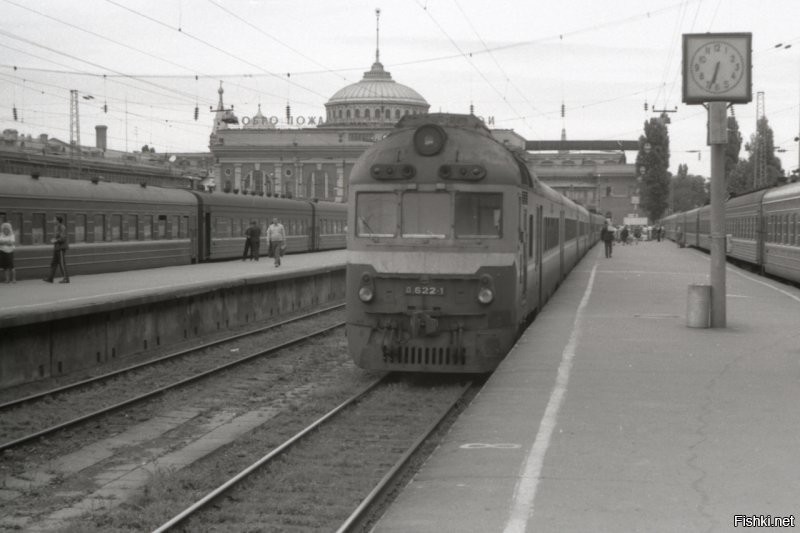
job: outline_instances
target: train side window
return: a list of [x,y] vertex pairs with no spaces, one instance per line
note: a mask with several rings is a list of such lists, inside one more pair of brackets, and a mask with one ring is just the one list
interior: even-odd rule
[[176,217],[178,220],[178,238],[183,239],[188,238],[188,216]]
[[401,222],[403,238],[430,238],[443,239],[449,235],[451,226],[450,209],[450,194],[443,192],[407,192],[402,195]]
[[157,238],[160,239],[166,239],[166,234],[167,216],[165,215],[158,215]]
[[122,240],[122,215],[116,214],[111,216],[111,241],[118,241]]
[[397,229],[397,196],[393,193],[364,193],[356,194],[356,235],[362,237],[394,237]]
[[[232,224],[232,236],[239,236],[243,235],[243,223],[242,219],[238,218],[234,218]],[[245,227],[249,227],[246,224]]]
[[216,217],[214,226],[215,228],[214,235],[218,238],[227,238],[231,237],[231,219],[226,217]]
[[74,224],[74,238],[76,243],[86,242],[86,224],[87,216],[84,214],[78,214],[73,216]]
[[502,193],[463,193],[457,192],[455,200],[455,226],[457,238],[502,238]]
[[152,226],[153,224],[152,215],[142,215],[142,223],[141,240],[152,240]]
[[95,214],[94,217],[94,230],[93,228],[94,235],[94,242],[103,242],[106,236],[105,233],[105,215],[101,214]]
[[46,213],[33,213],[32,217],[31,236],[31,244],[37,245],[46,243],[47,234],[46,219]]
[[128,215],[127,236],[128,240],[139,240],[138,215]]

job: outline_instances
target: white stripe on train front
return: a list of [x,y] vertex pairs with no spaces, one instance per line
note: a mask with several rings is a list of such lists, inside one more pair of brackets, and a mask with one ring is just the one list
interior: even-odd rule
[[413,274],[418,273],[474,274],[479,268],[488,266],[495,267],[512,266],[517,258],[517,254],[506,252],[484,253],[447,252],[431,251],[358,251],[348,250],[347,255],[347,264],[369,264],[379,273]]

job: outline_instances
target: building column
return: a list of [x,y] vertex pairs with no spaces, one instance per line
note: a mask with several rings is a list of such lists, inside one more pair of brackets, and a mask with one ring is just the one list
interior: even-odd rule
[[337,173],[335,195],[335,200],[342,203],[344,195],[344,173],[345,161],[343,158],[341,162],[336,164]]
[[234,166],[234,182],[233,186],[234,190],[238,190],[242,193],[242,175],[241,177],[242,171],[241,164],[237,162]]

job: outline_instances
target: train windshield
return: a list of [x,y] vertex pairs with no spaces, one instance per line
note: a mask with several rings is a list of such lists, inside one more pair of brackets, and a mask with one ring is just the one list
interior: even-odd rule
[[363,237],[395,237],[397,225],[397,198],[393,192],[387,193],[358,193],[356,200],[356,235]]
[[455,199],[455,226],[457,238],[502,238],[502,193],[465,193],[457,192]]
[[445,192],[407,192],[403,194],[402,207],[402,238],[430,238],[443,239],[448,236],[450,227],[450,195]]

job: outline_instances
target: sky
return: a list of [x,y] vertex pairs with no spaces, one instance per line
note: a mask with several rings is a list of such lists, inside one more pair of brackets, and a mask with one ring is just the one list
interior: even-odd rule
[[[668,109],[672,173],[686,163],[690,173],[710,177],[710,150],[706,143],[706,111],[702,105],[683,105],[681,90],[682,33],[750,32],[753,36],[753,102],[733,106],[745,143],[756,129],[758,92],[763,92],[764,107],[784,169],[798,168],[800,125],[800,0],[558,0],[181,0],[0,0],[3,16],[0,20],[0,127],[36,137],[41,134],[70,141],[70,89],[79,91],[80,144],[95,146],[95,125],[108,126],[108,148],[133,151],[147,144],[160,152],[206,152],[221,82],[225,101],[240,119],[261,113],[284,120],[288,102],[294,117],[325,117],[325,104],[339,89],[359,81],[375,60],[376,40],[380,47],[380,60],[395,81],[413,88],[429,102],[431,112],[474,113],[529,140],[556,140],[564,129],[569,140],[638,140],[646,121]],[[376,9],[380,9],[379,32],[376,36]]]

